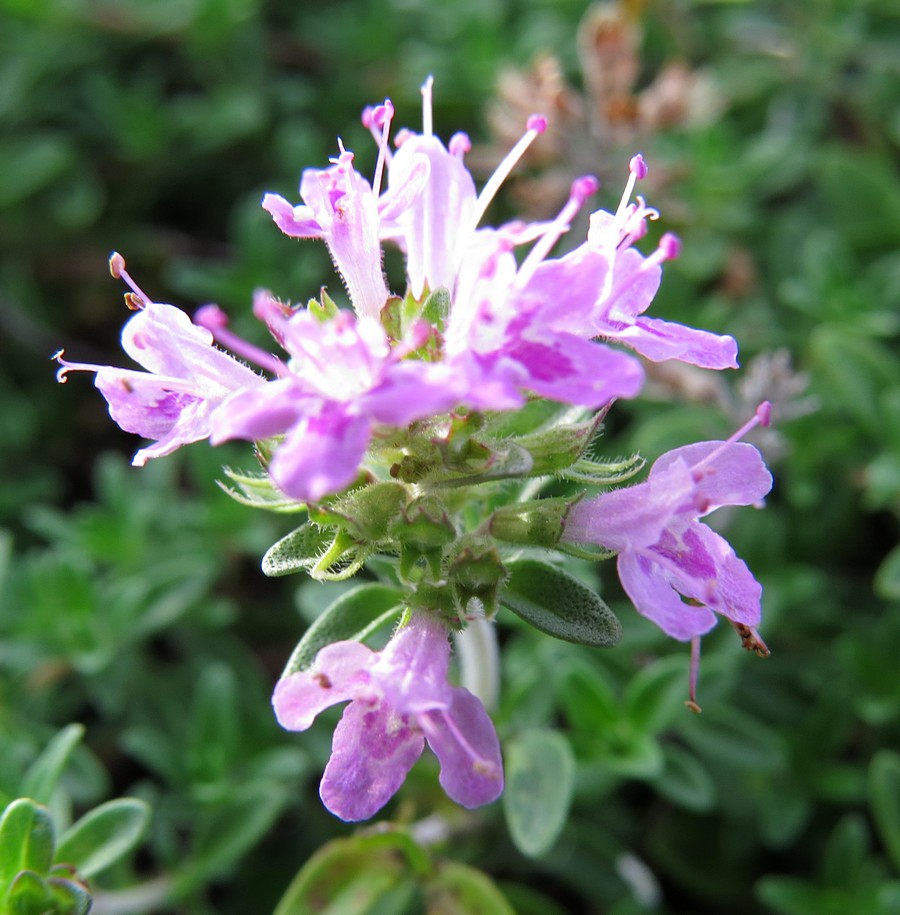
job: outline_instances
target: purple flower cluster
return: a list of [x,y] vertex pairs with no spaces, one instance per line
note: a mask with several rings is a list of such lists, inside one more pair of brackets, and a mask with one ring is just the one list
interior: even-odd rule
[[[533,396],[604,412],[615,399],[636,397],[645,379],[640,360],[678,360],[711,370],[737,367],[735,339],[646,316],[661,281],[662,264],[678,256],[680,242],[668,233],[646,257],[634,247],[658,214],[632,193],[648,169],[640,154],[631,159],[627,184],[616,212],[595,211],[583,242],[558,258],[550,253],[599,185],[591,175],[573,181],[569,200],[551,221],[483,226],[484,215],[502,182],[547,123],[532,115],[523,136],[479,192],[464,162],[470,139],[458,133],[446,145],[432,132],[431,79],[423,87],[423,131],[401,130],[389,145],[394,112],[390,102],[365,110],[363,120],[377,142],[378,158],[371,182],[357,171],[344,144],[327,168],[303,171],[298,205],[268,193],[262,203],[285,235],[325,241],[353,308],[293,307],[258,289],[252,309],[284,354],[275,356],[233,334],[221,309],[207,304],[193,316],[149,298],[131,278],[120,255],[110,258],[111,272],[129,285],[126,301],[135,311],[122,332],[123,350],[146,371],[68,361],[58,352],[60,382],[72,371],[91,371],[116,423],[153,442],[133,457],[137,466],[199,439],[266,441],[267,470],[275,487],[292,500],[316,504],[361,482],[395,478],[368,504],[387,514],[373,545],[415,562],[427,555],[428,599],[407,600],[406,621],[380,653],[352,640],[323,647],[310,669],[291,672],[278,681],[273,700],[278,721],[287,729],[305,731],[322,710],[347,701],[320,788],[325,807],[346,821],[368,819],[388,802],[428,743],[441,764],[440,782],[450,797],[467,808],[495,801],[504,785],[498,736],[479,698],[448,680],[450,646],[444,617],[467,613],[470,592],[483,608],[493,608],[506,571],[494,544],[481,542],[484,526],[464,548],[441,552],[467,526],[456,528],[440,495],[426,494],[385,455],[406,441],[444,455],[426,420],[514,410]],[[617,554],[619,576],[637,609],[671,637],[692,642],[692,700],[701,638],[723,615],[740,631],[746,647],[765,650],[755,630],[760,618],[760,586],[726,541],[699,520],[719,506],[756,504],[773,482],[757,450],[738,440],[750,425],[769,421],[766,407],[728,442],[703,442],[674,450],[656,460],[645,482],[572,502],[545,530],[543,545],[596,544]],[[562,462],[539,465],[522,445],[524,474],[562,468],[572,442],[588,444],[567,429],[538,443]],[[401,301],[388,288],[382,265],[384,245],[404,254],[408,288]],[[457,461],[450,485],[470,489],[492,477]],[[340,532],[325,555],[340,558],[349,536]],[[327,529],[331,503],[310,517]]]
[[[292,499],[315,502],[352,484],[378,431],[464,407],[505,411],[521,405],[530,394],[592,408],[638,394],[644,375],[638,359],[604,341],[616,341],[652,360],[676,359],[711,368],[735,367],[735,340],[644,316],[659,286],[662,262],[678,254],[678,241],[668,234],[647,258],[631,247],[657,214],[631,193],[647,169],[640,155],[631,160],[629,182],[617,213],[594,212],[586,241],[569,253],[556,259],[547,255],[598,184],[591,176],[576,180],[568,204],[554,221],[481,227],[482,216],[505,177],[546,123],[532,116],[525,135],[479,193],[464,163],[469,138],[457,133],[446,146],[431,132],[431,80],[424,85],[423,133],[399,132],[394,151],[387,144],[394,111],[389,101],[363,114],[379,145],[378,161],[372,183],[355,170],[353,153],[343,149],[328,168],[304,170],[300,185],[301,205],[268,193],[262,203],[286,235],[324,239],[349,294],[354,310],[322,321],[303,309],[285,307],[264,290],[257,293],[253,309],[290,358],[282,361],[229,334],[223,314],[213,306],[202,309],[193,321],[175,307],[152,302],[131,279],[119,254],[110,261],[113,272],[131,285],[130,303],[139,310],[123,330],[123,347],[148,373],[64,361],[60,352],[60,381],[72,370],[91,370],[115,420],[125,429],[156,441],[136,454],[135,464],[201,439],[279,439],[269,470],[275,484]],[[416,321],[405,340],[390,339],[380,319],[390,294],[382,269],[382,244],[397,246],[405,255],[410,294],[418,300],[440,288],[449,293],[450,311],[443,329]],[[266,379],[212,345],[214,340],[272,374]],[[428,337],[436,342],[439,358],[426,361],[410,356]],[[532,248],[519,263],[514,250],[526,244]]]

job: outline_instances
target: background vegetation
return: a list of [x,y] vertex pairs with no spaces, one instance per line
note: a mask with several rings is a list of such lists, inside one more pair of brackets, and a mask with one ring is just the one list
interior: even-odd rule
[[[684,243],[684,255],[668,269],[654,313],[738,337],[744,368],[732,378],[660,371],[640,404],[618,408],[602,450],[656,456],[668,447],[726,434],[765,396],[776,402],[776,430],[760,440],[777,478],[767,509],[728,518],[730,539],[764,584],[766,662],[744,654],[727,626],[704,640],[700,717],[683,710],[687,654],[633,613],[603,569],[605,594],[626,626],[622,646],[602,653],[554,642],[502,618],[505,683],[497,720],[507,747],[527,747],[528,734],[557,728],[576,759],[570,817],[555,845],[531,859],[512,843],[499,804],[428,854],[480,868],[522,913],[888,913],[900,911],[900,550],[896,547],[900,506],[900,15],[893,0],[623,3],[618,32],[587,18],[581,0],[337,0],[316,4],[284,0],[0,0],[0,806],[26,792],[47,804],[58,832],[87,810],[124,795],[149,802],[153,818],[135,854],[90,868],[95,912],[231,913],[271,912],[299,869],[322,844],[354,832],[322,810],[315,789],[331,743],[327,721],[304,736],[281,733],[271,718],[269,692],[302,629],[334,595],[332,587],[261,576],[258,558],[291,522],[244,509],[214,486],[222,464],[251,466],[249,451],[198,446],[139,471],[128,465],[137,443],[110,424],[102,401],[84,377],[56,386],[49,356],[64,345],[72,359],[122,365],[117,334],[126,313],[104,262],[116,248],[152,297],[187,308],[217,300],[252,335],[248,304],[257,284],[300,300],[334,279],[324,248],[283,238],[257,204],[266,189],[293,196],[301,168],[325,163],[340,134],[368,171],[375,159],[358,117],[361,106],[391,96],[402,121],[419,126],[419,84],[433,72],[438,131],[469,130],[484,169],[540,101],[559,129],[500,206],[552,213],[560,185],[586,169],[602,175],[601,204],[615,207],[629,155],[640,148],[653,169],[646,193]],[[411,824],[435,809],[453,819],[423,766],[387,812]],[[423,907],[410,862],[372,911],[417,912]],[[634,26],[633,83],[616,84],[596,55],[620,50]],[[48,765],[48,744],[66,765]]]

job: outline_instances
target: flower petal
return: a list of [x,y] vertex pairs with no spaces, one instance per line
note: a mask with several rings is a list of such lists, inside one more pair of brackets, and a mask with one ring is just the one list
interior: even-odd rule
[[667,635],[683,641],[688,641],[695,636],[704,634],[714,627],[716,622],[715,614],[706,607],[699,607],[685,603],[674,589],[662,566],[649,554],[627,549],[620,554],[617,561],[618,574],[622,585],[638,612],[658,625]]
[[701,514],[706,514],[723,505],[749,505],[758,502],[771,490],[773,479],[760,453],[752,444],[741,442],[708,441],[696,443],[669,451],[655,461],[649,475],[650,479],[667,472],[676,462],[682,461],[692,468],[696,467],[697,494],[706,505]]
[[276,685],[272,700],[277,720],[283,728],[293,731],[302,731],[307,729],[321,711],[338,703],[352,699],[369,680],[368,671],[376,656],[372,650],[359,642],[347,640],[333,643],[320,650],[311,669],[294,673],[280,679]]
[[631,324],[621,323],[610,320],[600,328],[601,335],[608,339],[615,340],[630,347],[651,361],[658,362],[674,359],[703,368],[714,369],[737,368],[737,344],[734,338],[728,335],[719,335],[680,324],[653,318],[641,317]]
[[438,757],[441,766],[440,783],[450,798],[468,808],[475,808],[496,800],[503,791],[504,783],[501,751],[495,728],[481,701],[463,687],[453,687],[452,692],[452,704],[448,710],[430,712],[419,716],[418,721],[424,731],[429,745]]
[[385,700],[370,702],[355,700],[347,707],[334,733],[331,757],[326,767],[320,786],[320,796],[326,808],[344,821],[358,821],[368,819],[384,806],[401,786],[409,770],[421,754],[424,747],[424,737],[419,729],[411,725],[408,719],[397,714]]
[[393,708],[401,715],[410,715],[434,709],[447,709],[451,701],[448,673],[450,650],[447,626],[432,613],[414,613],[408,625],[396,632],[372,669],[372,678]]
[[298,501],[315,502],[326,495],[344,489],[355,479],[371,437],[370,421],[366,418],[348,414],[341,404],[324,402],[304,416],[277,448],[269,468],[271,477],[283,492]]

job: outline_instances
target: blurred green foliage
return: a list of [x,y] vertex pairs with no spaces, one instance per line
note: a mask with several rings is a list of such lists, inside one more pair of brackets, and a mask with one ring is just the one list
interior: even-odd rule
[[[153,297],[190,308],[214,299],[233,315],[239,332],[258,335],[247,306],[255,285],[301,300],[333,280],[325,250],[284,239],[257,205],[264,189],[293,195],[301,168],[324,163],[340,134],[365,168],[375,159],[357,115],[363,105],[392,96],[402,122],[418,124],[418,84],[434,72],[437,128],[486,138],[484,111],[501,67],[549,49],[578,86],[575,33],[586,4],[572,0],[336,0],[328,5],[269,0],[0,0],[0,606],[0,800],[32,796],[31,821],[52,822],[58,842],[84,813],[125,795],[153,809],[144,842],[87,869],[97,911],[236,913],[272,911],[305,861],[312,860],[278,910],[286,912],[367,842],[321,810],[314,788],[329,751],[331,718],[301,737],[280,732],[271,717],[268,692],[302,631],[343,587],[264,578],[257,567],[267,547],[294,527],[290,520],[238,506],[213,486],[222,464],[251,466],[250,453],[199,446],[138,471],[126,466],[135,443],[109,423],[102,402],[83,377],[55,386],[49,356],[64,344],[71,358],[119,364],[120,288],[105,273],[105,257],[116,247]],[[720,101],[716,117],[641,137],[646,159],[671,177],[660,192],[661,226],[682,235],[684,256],[669,268],[654,313],[737,336],[746,368],[736,380],[656,379],[642,402],[615,410],[603,450],[654,457],[667,448],[728,433],[764,395],[776,401],[776,433],[757,440],[772,462],[777,485],[765,511],[729,517],[729,538],[764,584],[766,662],[746,655],[724,626],[704,640],[699,717],[684,711],[687,654],[635,615],[603,568],[603,596],[624,623],[623,643],[602,653],[541,636],[501,610],[504,685],[497,720],[514,775],[555,783],[571,814],[563,825],[518,806],[507,829],[500,804],[472,819],[449,807],[434,788],[433,767],[419,765],[390,811],[410,832],[384,839],[379,854],[393,863],[374,911],[420,912],[439,891],[504,908],[473,868],[490,876],[516,912],[887,914],[900,910],[900,686],[895,658],[900,641],[900,56],[900,17],[892,0],[629,3],[644,25],[641,84],[673,57],[704,69]],[[623,174],[630,148],[595,166],[605,175]],[[86,729],[51,766],[53,752],[75,721]],[[427,832],[432,809],[446,818],[447,833]],[[573,560],[570,571],[595,583],[597,571]],[[786,349],[802,382],[770,354]],[[619,181],[610,181],[602,205],[615,206]]]

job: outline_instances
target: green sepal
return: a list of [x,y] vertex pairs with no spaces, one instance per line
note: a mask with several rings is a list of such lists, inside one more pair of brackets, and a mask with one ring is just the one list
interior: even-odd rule
[[269,476],[265,473],[255,474],[238,472],[223,466],[223,473],[237,486],[237,490],[222,481],[217,481],[218,486],[233,499],[239,503],[250,507],[263,509],[279,513],[295,513],[306,510],[305,504],[289,498],[276,487]]
[[361,641],[398,616],[403,608],[403,593],[400,589],[378,583],[366,583],[358,586],[343,594],[327,607],[311,625],[295,648],[283,672],[282,677],[307,669],[312,665],[319,650],[331,643],[346,640]]
[[48,810],[29,798],[19,798],[8,805],[0,819],[0,888],[21,871],[32,871],[40,875],[47,874],[53,862],[54,846],[54,826]]
[[622,636],[621,624],[609,608],[593,590],[565,571],[548,563],[532,559],[519,559],[507,563],[509,577],[500,594],[499,602],[539,630],[562,640],[594,647],[611,647],[618,643]]
[[442,501],[426,497],[413,502],[403,510],[401,519],[396,522],[392,531],[393,536],[400,544],[400,575],[409,580],[420,559],[425,559],[433,578],[440,578],[443,549],[456,538],[456,531]]
[[448,577],[453,597],[460,615],[465,615],[470,600],[475,599],[481,603],[488,618],[492,618],[497,611],[499,590],[507,577],[507,571],[496,548],[489,539],[470,538],[460,542],[460,547],[450,562]]
[[459,609],[453,593],[445,582],[436,583],[424,581],[420,581],[413,592],[407,596],[407,603],[410,608],[433,611],[438,613],[451,623],[459,620]]
[[270,577],[277,577],[300,571],[309,571],[318,563],[334,539],[334,534],[323,530],[316,525],[306,522],[271,546],[264,555],[261,564],[263,573]]
[[468,443],[473,455],[477,454],[477,467],[473,467],[463,474],[433,480],[434,487],[453,488],[500,480],[526,477],[531,475],[534,463],[530,454],[526,449],[511,441],[499,443],[491,448],[472,438]]
[[146,802],[137,798],[121,798],[107,802],[90,811],[70,827],[61,837],[56,852],[56,861],[73,865],[81,876],[91,877],[115,863],[131,851],[142,839],[150,820],[150,809]]
[[389,539],[391,529],[400,517],[409,497],[406,487],[399,482],[388,481],[375,483],[346,493],[321,510],[323,514],[314,516],[329,523],[342,525],[358,542],[375,543]]
[[586,485],[608,486],[627,481],[641,471],[646,464],[646,460],[639,454],[635,454],[630,457],[608,462],[600,462],[582,458],[570,466],[559,471],[558,475],[564,479]]
[[552,548],[556,547],[563,532],[566,518],[571,508],[582,496],[578,495],[574,497],[555,497],[505,505],[495,510],[489,521],[489,533],[497,539],[505,542],[538,547]]
[[532,474],[537,476],[556,474],[570,467],[580,459],[594,437],[601,421],[597,419],[575,424],[558,426],[519,437],[514,440],[517,445],[528,451],[533,460]]
[[427,295],[422,307],[421,316],[440,333],[444,332],[451,308],[451,300],[449,291],[445,288],[440,287]]
[[502,802],[511,838],[520,852],[529,857],[539,857],[551,849],[565,826],[575,787],[575,759],[570,744],[562,734],[549,730],[529,730],[508,741],[504,749],[505,765],[505,786]]
[[338,306],[331,298],[323,286],[320,290],[320,297],[318,300],[313,298],[308,301],[307,308],[309,312],[321,322],[325,322],[331,320],[337,316],[340,310]]

